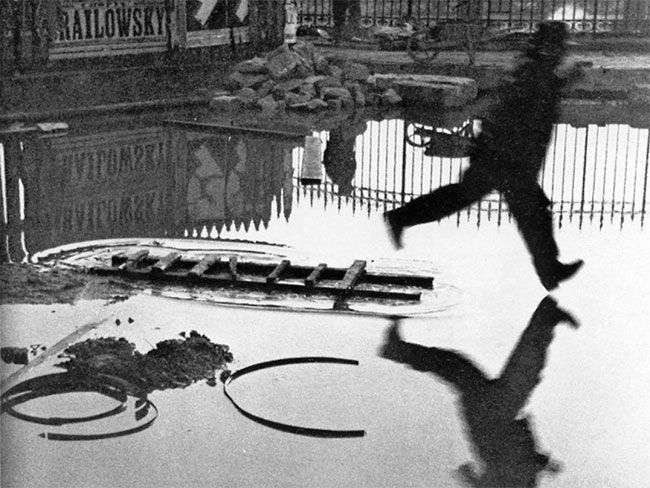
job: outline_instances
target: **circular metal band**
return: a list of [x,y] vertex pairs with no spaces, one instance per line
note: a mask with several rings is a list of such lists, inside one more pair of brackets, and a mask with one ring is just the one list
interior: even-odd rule
[[[130,391],[138,390],[135,386],[121,378],[110,375],[100,374],[90,377],[82,377],[68,372],[51,374],[29,379],[12,387],[2,394],[2,404],[1,413],[6,413],[22,420],[45,425],[61,425],[86,422],[105,418],[122,413],[127,409],[126,405]],[[104,412],[87,416],[75,417],[41,417],[16,411],[15,406],[37,398],[73,392],[95,392],[114,399],[121,403],[117,406]],[[113,432],[94,434],[41,433],[40,436],[52,440],[95,440],[122,436],[141,431],[149,427],[154,422],[158,415],[158,411],[154,404],[147,399],[145,392],[137,392],[131,395],[137,397],[135,416],[136,420],[140,420],[153,411],[151,418],[144,423],[131,428]]]
[[236,371],[224,381],[224,393],[238,411],[248,418],[261,424],[277,430],[303,435],[316,437],[341,438],[361,437],[365,435],[365,430],[355,429],[343,429],[345,430],[317,428],[293,425],[268,419],[252,413],[244,409],[236,402],[228,391],[228,387],[231,382],[244,375],[252,372],[275,367],[296,364],[324,363],[333,364],[358,365],[359,361],[340,358],[321,356],[310,356],[308,357],[298,357],[273,360],[254,364]]
[[[56,373],[30,379],[11,388],[2,395],[2,411],[25,421],[46,425],[62,425],[72,423],[78,423],[101,419],[120,413],[126,409],[127,393],[124,384],[113,381],[112,377],[105,375],[100,375],[90,378],[80,378],[69,373]],[[44,417],[26,414],[18,411],[13,407],[37,398],[74,392],[95,392],[119,401],[120,405],[101,413],[88,416],[74,417]]]

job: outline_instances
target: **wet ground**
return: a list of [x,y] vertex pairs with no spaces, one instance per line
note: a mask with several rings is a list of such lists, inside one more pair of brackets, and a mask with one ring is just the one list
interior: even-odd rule
[[[41,379],[40,395],[14,406],[24,419],[2,413],[2,486],[154,486],[468,486],[639,487],[648,479],[648,345],[648,233],[644,222],[647,206],[649,128],[619,124],[577,126],[558,124],[541,182],[553,201],[557,238],[564,260],[584,258],[585,268],[553,294],[559,305],[546,300],[516,229],[497,194],[445,221],[407,230],[404,250],[393,251],[380,218],[383,210],[456,179],[465,159],[424,155],[414,143],[412,121],[397,118],[372,122],[357,121],[317,133],[348,165],[328,164],[323,185],[301,186],[302,143],[274,138],[181,130],[151,122],[85,124],[62,136],[26,141],[19,154],[24,164],[15,166],[6,147],[3,188],[6,201],[5,255],[14,261],[46,255],[43,251],[68,243],[120,237],[146,241],[182,238],[189,249],[223,243],[225,239],[275,243],[317,261],[346,265],[359,258],[394,266],[428,270],[435,276],[433,299],[446,305],[417,310],[389,335],[392,322],[380,304],[350,301],[351,313],[316,311],[305,305],[288,309],[296,297],[261,297],[275,302],[274,307],[235,306],[216,299],[199,302],[151,286],[123,301],[85,300],[55,305],[2,305],[3,345],[41,344],[47,347],[29,367],[2,364],[3,391],[32,378],[60,371],[58,354],[71,344],[103,337],[123,337],[142,354],[190,329],[230,348],[235,360],[226,367],[234,371],[261,361],[300,356],[330,356],[359,360],[359,365],[299,364],[255,371],[230,383],[229,392],[241,408],[269,420],[324,429],[362,429],[363,437],[323,438],[280,431],[243,416],[224,395],[221,384],[202,379],[189,385],[163,385],[145,393],[128,390],[107,378],[73,391]],[[89,417],[123,406],[119,413],[88,422],[38,424],[23,417]],[[558,307],[571,313],[581,325],[577,329],[560,322]],[[64,436],[96,436],[97,440],[53,440]]]

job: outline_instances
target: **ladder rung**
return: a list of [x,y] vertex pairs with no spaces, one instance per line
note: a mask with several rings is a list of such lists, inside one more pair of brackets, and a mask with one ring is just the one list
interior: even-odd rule
[[279,279],[281,275],[290,265],[290,260],[282,260],[273,270],[266,278],[266,283],[275,283]]
[[128,255],[127,253],[125,262],[118,266],[118,269],[123,270],[134,266],[145,257],[149,254],[149,250],[140,250]]
[[313,287],[319,279],[320,277],[327,267],[326,263],[320,263],[317,267],[313,269],[307,278],[305,278],[304,282],[307,287]]
[[343,278],[340,282],[340,287],[344,289],[352,289],[358,282],[362,277],[365,272],[366,261],[362,260],[355,260],[348,270],[346,272]]
[[215,255],[206,255],[194,266],[190,270],[187,274],[191,277],[197,277],[202,275],[207,272],[210,267],[219,262],[219,257]]
[[167,270],[175,263],[180,260],[182,254],[175,252],[171,252],[162,258],[152,266],[152,273],[159,273],[163,272]]
[[230,275],[232,280],[235,281],[238,279],[238,272],[237,268],[238,264],[238,260],[237,256],[230,256],[229,261],[229,269]]

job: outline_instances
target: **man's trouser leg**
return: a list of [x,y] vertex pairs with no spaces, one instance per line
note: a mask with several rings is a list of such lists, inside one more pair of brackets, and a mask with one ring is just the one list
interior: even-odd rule
[[512,184],[501,190],[516,221],[520,232],[532,257],[537,274],[541,277],[549,276],[553,274],[558,264],[559,251],[554,237],[551,207],[551,203],[540,186],[535,182]]
[[403,227],[407,227],[440,220],[465,208],[481,198],[492,190],[493,186],[488,176],[481,171],[474,169],[470,167],[463,176],[461,182],[440,187],[432,192],[414,199],[402,206],[386,213],[391,221]]

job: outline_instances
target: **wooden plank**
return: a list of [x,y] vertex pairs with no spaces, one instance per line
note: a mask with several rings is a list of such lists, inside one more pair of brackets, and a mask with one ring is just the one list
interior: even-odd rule
[[215,255],[206,255],[195,265],[193,266],[187,274],[191,277],[199,277],[205,273],[211,267],[220,261],[219,257]]
[[[230,28],[225,28],[221,29],[218,29],[206,31],[187,31],[186,40],[186,47],[191,48],[227,45],[230,43]],[[233,34],[237,40],[239,37],[239,44],[243,43],[248,41],[248,26],[233,27]]]
[[140,261],[147,256],[148,256],[149,252],[148,250],[140,250],[133,253],[126,255],[126,261],[118,266],[118,270],[124,270],[132,267],[136,265]]
[[309,275],[304,281],[305,285],[309,288],[313,287],[316,284],[323,272],[328,266],[324,263],[320,263]]
[[365,273],[366,261],[362,260],[355,260],[354,262],[346,272],[342,280],[340,281],[339,288],[347,290],[351,290],[358,283]]
[[274,136],[297,140],[303,142],[305,134],[268,129],[229,125],[206,122],[187,121],[183,120],[167,119],[164,124],[193,129],[200,131],[212,131],[236,133],[247,133],[256,134],[268,137]]
[[237,281],[238,279],[238,275],[237,270],[238,260],[237,256],[230,256],[229,261],[229,270],[230,276],[232,281]]
[[399,274],[374,274],[366,273],[363,278],[363,282],[366,283],[385,285],[414,286],[422,288],[432,289],[433,285],[434,277],[430,276],[405,275]]
[[273,283],[277,282],[280,277],[285,270],[290,266],[290,260],[282,260],[273,270],[266,278],[266,283]]
[[131,102],[124,102],[109,104],[50,110],[38,112],[18,112],[4,113],[0,114],[0,121],[31,120],[36,120],[48,118],[63,118],[88,115],[95,115],[107,113],[124,112],[136,112],[156,109],[195,105],[207,105],[209,102],[209,98],[204,96],[186,96],[182,97]]
[[[433,288],[434,277],[430,276],[411,275],[403,274],[397,274],[388,272],[385,274],[378,274],[381,272],[366,272],[361,280],[365,283],[371,283],[385,285],[392,284],[402,286],[414,286],[424,288]],[[327,268],[320,272],[324,275],[320,279],[337,279],[332,276],[338,274],[343,278],[347,270],[340,268]],[[312,267],[297,265],[292,265],[292,275],[308,275],[315,269]],[[327,278],[324,277],[326,274]]]
[[[334,281],[323,281],[308,289],[303,281],[285,281],[274,283],[275,289],[279,291],[298,293],[310,292],[326,295],[337,295],[343,300],[354,297],[381,298],[414,301],[420,300],[421,292],[408,289],[393,289],[385,287],[366,285],[362,283],[351,289],[342,290],[340,282]],[[268,285],[264,276],[238,275],[234,282],[230,273],[219,273],[217,274],[203,274],[196,277],[195,281],[209,286],[214,285],[221,285],[225,286],[232,285],[245,289],[268,290]],[[140,279],[151,279],[155,280],[181,283],[188,280],[188,273],[180,271],[174,271],[157,274],[152,274],[148,268],[129,268],[124,272],[130,277]],[[117,273],[116,268],[108,267],[92,267],[91,272],[102,275],[108,275]]]
[[182,254],[175,252],[171,252],[162,258],[152,266],[151,271],[154,273],[161,273],[167,270],[174,264],[180,260]]

